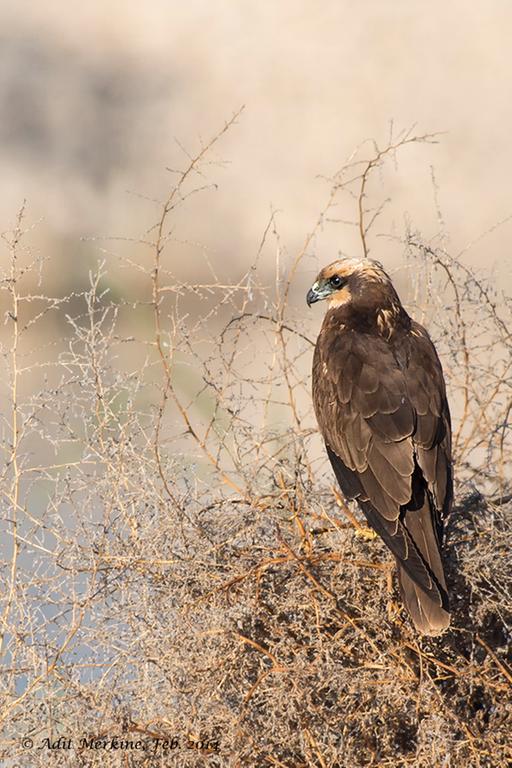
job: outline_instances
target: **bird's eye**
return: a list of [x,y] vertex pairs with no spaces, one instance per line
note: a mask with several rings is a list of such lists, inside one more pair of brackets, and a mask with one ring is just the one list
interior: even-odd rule
[[330,279],[329,281],[331,285],[335,288],[340,288],[343,282],[342,278],[338,275],[333,275]]

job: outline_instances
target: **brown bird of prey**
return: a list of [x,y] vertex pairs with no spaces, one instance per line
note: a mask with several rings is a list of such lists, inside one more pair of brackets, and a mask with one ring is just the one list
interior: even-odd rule
[[450,619],[447,591],[441,556],[443,521],[450,510],[452,499],[451,438],[450,416],[441,364],[428,332],[406,313],[387,274],[377,261],[365,259],[340,259],[322,269],[307,295],[307,305],[326,299],[328,307],[316,345],[313,364],[313,399],[317,419],[335,475],[347,500],[356,500],[371,527],[379,534],[396,558],[402,598],[418,631],[427,635],[439,634],[448,627]]

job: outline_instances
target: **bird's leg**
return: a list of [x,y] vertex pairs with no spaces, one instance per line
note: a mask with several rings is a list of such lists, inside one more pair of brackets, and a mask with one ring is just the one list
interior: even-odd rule
[[394,562],[387,563],[386,580],[386,587],[388,595],[388,598],[386,607],[388,620],[392,623],[401,625],[404,622],[400,619],[401,607],[393,597],[394,592],[393,583]]
[[377,535],[375,531],[370,527],[361,525],[348,507],[348,506],[339,493],[336,487],[332,488],[337,505],[353,526],[355,535],[368,541],[374,539]]

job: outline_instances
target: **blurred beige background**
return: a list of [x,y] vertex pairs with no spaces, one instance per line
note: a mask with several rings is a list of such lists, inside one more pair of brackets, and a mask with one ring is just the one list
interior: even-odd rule
[[[512,104],[512,5],[505,0],[472,3],[407,0],[280,0],[187,0],[151,0],[145,3],[116,0],[90,0],[85,4],[59,0],[4,2],[0,2],[0,153],[0,229],[8,229],[23,198],[27,198],[30,220],[38,223],[34,236],[39,248],[64,266],[55,278],[69,288],[99,255],[99,245],[78,238],[107,235],[138,236],[155,217],[155,206],[139,196],[162,197],[171,180],[165,167],[183,167],[184,157],[176,140],[192,152],[244,103],[247,110],[218,151],[229,163],[213,175],[220,188],[182,218],[178,236],[208,245],[211,262],[234,278],[243,273],[254,256],[272,206],[279,211],[279,227],[286,254],[293,258],[327,196],[327,184],[318,177],[338,170],[354,147],[370,136],[385,143],[392,120],[396,130],[416,124],[418,132],[446,131],[439,145],[404,149],[397,165],[383,176],[375,199],[393,197],[382,231],[403,233],[404,216],[428,238],[439,232],[431,175],[433,165],[450,247],[455,253],[512,212],[510,189]],[[313,261],[304,263],[299,280],[301,292],[319,264],[333,259],[339,250],[353,254],[361,249],[351,227],[326,226],[312,244]],[[509,239],[512,225],[504,225],[475,246],[465,258],[510,279]],[[395,245],[375,240],[372,254],[391,266],[399,265],[403,253]],[[204,269],[203,256],[188,257],[186,271]],[[340,211],[340,217],[351,218],[351,210]]]

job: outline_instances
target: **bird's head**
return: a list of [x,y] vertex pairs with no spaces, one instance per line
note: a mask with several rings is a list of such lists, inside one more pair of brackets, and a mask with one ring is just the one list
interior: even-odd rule
[[326,299],[330,309],[353,303],[362,304],[369,302],[379,304],[386,304],[385,299],[398,300],[390,279],[379,262],[372,259],[343,258],[336,261],[323,268],[318,275],[315,282],[309,290],[306,299],[308,306],[316,302]]

